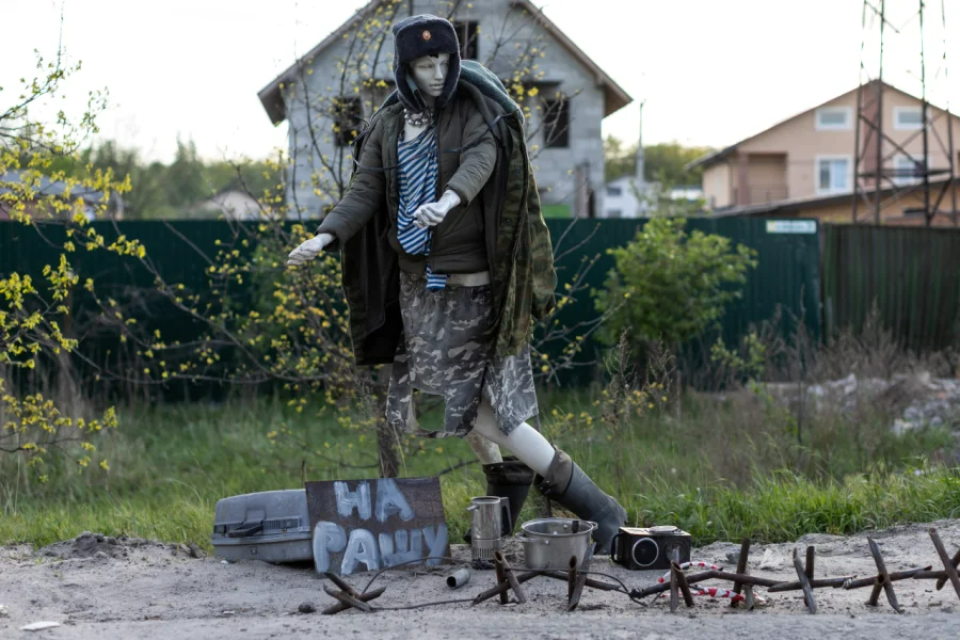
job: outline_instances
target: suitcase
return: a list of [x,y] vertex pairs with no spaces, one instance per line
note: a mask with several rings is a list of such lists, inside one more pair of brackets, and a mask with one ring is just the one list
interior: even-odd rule
[[254,493],[225,498],[218,501],[215,508],[215,521],[211,540],[217,557],[233,561],[252,559],[275,563],[313,561],[311,534],[305,489],[294,489]]

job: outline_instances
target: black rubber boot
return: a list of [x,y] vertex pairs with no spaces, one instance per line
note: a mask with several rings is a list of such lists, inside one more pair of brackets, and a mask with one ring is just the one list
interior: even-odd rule
[[535,476],[534,485],[544,496],[577,515],[581,519],[596,522],[598,526],[593,535],[596,546],[595,555],[609,555],[611,542],[621,526],[625,525],[627,517],[625,509],[612,497],[600,490],[596,485],[565,452],[555,447],[555,455],[545,476]]
[[[487,495],[508,498],[509,502],[510,523],[503,522],[502,536],[510,536],[519,525],[518,518],[525,502],[535,475],[532,469],[514,457],[506,457],[502,462],[483,466],[483,470],[487,480]],[[464,536],[464,540],[469,544],[471,537],[471,533],[469,529]]]

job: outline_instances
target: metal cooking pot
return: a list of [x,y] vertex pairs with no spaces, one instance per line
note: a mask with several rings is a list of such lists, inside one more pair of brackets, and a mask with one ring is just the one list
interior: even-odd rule
[[516,537],[523,544],[526,569],[534,570],[567,570],[572,556],[577,556],[581,567],[592,558],[593,551],[592,534],[598,525],[593,522],[574,519],[556,518],[545,518],[525,522],[521,527],[521,534]]

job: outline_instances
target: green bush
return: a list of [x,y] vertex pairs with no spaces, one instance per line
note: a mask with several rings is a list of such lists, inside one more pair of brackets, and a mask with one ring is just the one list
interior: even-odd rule
[[610,272],[606,281],[606,290],[595,292],[597,309],[610,316],[600,332],[600,339],[614,345],[622,333],[627,332],[632,348],[637,349],[653,341],[660,341],[672,349],[701,334],[720,320],[728,303],[741,297],[748,269],[756,267],[756,251],[743,245],[732,247],[729,238],[697,231],[689,235],[685,230],[686,220],[682,218],[653,218],[641,229],[634,240],[624,247],[609,250],[616,260],[616,268]]

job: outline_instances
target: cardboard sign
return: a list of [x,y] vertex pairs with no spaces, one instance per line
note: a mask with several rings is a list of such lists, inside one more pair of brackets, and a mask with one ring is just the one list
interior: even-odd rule
[[[330,572],[342,576],[364,571],[373,571],[424,558],[449,556],[448,533],[438,477],[418,478],[306,482],[305,487],[312,534],[314,561],[318,573]],[[440,564],[441,560],[426,560],[427,565]],[[415,567],[420,563],[412,563],[406,566]]]

